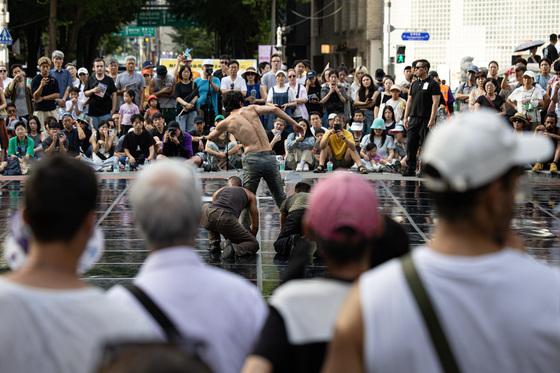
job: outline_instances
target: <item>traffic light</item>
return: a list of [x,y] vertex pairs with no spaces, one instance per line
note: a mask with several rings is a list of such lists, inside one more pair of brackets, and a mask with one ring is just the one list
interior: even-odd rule
[[396,56],[396,63],[398,64],[405,63],[405,54],[406,46],[402,45],[397,45],[396,48],[397,49]]

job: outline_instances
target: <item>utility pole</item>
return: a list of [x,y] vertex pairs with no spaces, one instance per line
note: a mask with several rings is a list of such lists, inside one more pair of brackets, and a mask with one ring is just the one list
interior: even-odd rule
[[393,75],[394,66],[391,62],[391,39],[390,35],[392,30],[391,29],[391,0],[385,0],[385,10],[384,25],[383,29],[384,33],[384,51],[383,55],[384,71],[388,74]]
[[48,25],[49,39],[47,55],[50,56],[56,48],[56,40],[57,34],[56,30],[57,18],[57,0],[50,0],[50,4],[49,21]]
[[[0,30],[8,27],[9,19],[8,5],[7,0],[0,0]],[[3,44],[0,44],[0,61],[7,65],[9,61],[9,53],[7,45]]]

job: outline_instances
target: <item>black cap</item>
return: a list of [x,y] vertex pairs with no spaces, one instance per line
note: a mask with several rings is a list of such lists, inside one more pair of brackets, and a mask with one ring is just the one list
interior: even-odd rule
[[179,129],[180,127],[178,123],[179,122],[173,121],[172,121],[168,124],[167,128],[168,130],[173,129]]
[[438,71],[433,70],[431,71],[427,74],[431,77],[439,77],[438,73],[436,72]]
[[167,70],[166,66],[163,65],[159,65],[156,70],[156,74],[160,76],[163,76],[167,74]]
[[205,122],[203,117],[199,116],[197,116],[198,117],[195,117],[194,121],[195,125],[197,123],[203,123]]

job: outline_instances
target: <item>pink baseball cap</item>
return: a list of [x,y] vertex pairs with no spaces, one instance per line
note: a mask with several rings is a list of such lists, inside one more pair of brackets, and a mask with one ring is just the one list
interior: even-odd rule
[[336,231],[343,227],[351,228],[365,238],[372,238],[379,230],[381,222],[381,217],[378,211],[378,201],[373,185],[363,178],[350,172],[336,172],[332,175],[320,181],[313,187],[309,199],[308,207],[303,220],[319,237],[329,240],[339,240],[343,237]]

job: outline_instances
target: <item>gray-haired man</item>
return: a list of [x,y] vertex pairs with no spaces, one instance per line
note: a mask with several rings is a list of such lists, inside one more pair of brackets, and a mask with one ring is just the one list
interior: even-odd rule
[[127,56],[125,60],[126,71],[119,74],[116,79],[115,84],[119,98],[118,105],[119,107],[123,102],[123,95],[126,90],[131,90],[135,93],[134,102],[142,111],[142,106],[145,83],[143,76],[139,72],[135,71],[136,65],[136,58],[133,56]]

